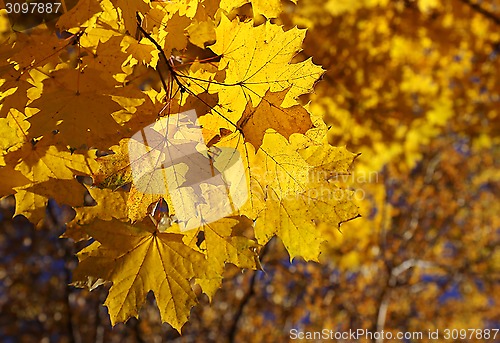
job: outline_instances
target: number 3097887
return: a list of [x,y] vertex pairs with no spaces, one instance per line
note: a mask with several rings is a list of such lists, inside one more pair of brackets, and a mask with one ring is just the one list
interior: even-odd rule
[[6,9],[8,14],[14,13],[17,14],[25,13],[23,14],[32,13],[47,14],[58,13],[61,6],[60,2],[51,3],[51,2],[44,3],[40,2],[33,2],[27,3],[29,2],[21,3],[10,3],[6,2]]

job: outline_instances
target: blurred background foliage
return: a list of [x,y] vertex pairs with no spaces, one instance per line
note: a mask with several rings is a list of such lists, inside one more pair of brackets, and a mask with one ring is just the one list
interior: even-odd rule
[[[361,153],[350,176],[338,177],[355,190],[360,202],[362,217],[342,225],[341,230],[322,226],[327,241],[321,263],[306,263],[298,259],[290,261],[280,242],[273,239],[262,255],[264,271],[239,271],[228,265],[224,284],[211,303],[203,295],[180,336],[166,324],[162,325],[152,295],[142,310],[140,320],[133,319],[111,329],[105,307],[101,305],[108,289],[101,287],[92,292],[67,286],[76,263],[75,253],[81,246],[59,238],[69,214],[52,202],[47,210],[47,223],[42,230],[36,230],[22,217],[10,219],[13,213],[13,198],[6,198],[1,201],[0,231],[0,342],[207,342],[236,341],[277,342],[288,341],[290,329],[312,331],[326,328],[338,331],[362,328],[374,331],[424,331],[429,329],[500,328],[500,182],[500,81],[500,4],[493,0],[394,0],[299,0],[297,4],[283,2],[284,12],[277,22],[288,28],[296,26],[309,29],[303,49],[297,60],[311,58],[328,71],[308,99],[311,111],[322,115],[329,126],[331,143]],[[251,16],[251,6],[247,4],[231,13]]]

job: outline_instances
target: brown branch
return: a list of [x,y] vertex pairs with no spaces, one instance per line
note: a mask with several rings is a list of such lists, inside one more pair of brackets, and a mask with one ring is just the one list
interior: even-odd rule
[[469,0],[460,0],[461,2],[465,4],[478,13],[482,14],[482,15],[491,20],[497,25],[500,25],[500,17],[497,16],[493,13],[483,8],[478,4]]
[[141,321],[138,317],[137,319],[131,321],[131,328],[133,331],[136,341],[136,342],[140,343],[144,343],[146,342],[143,338],[142,332],[140,326]]
[[[197,98],[210,108],[220,116],[232,125],[243,135],[243,132],[240,127],[214,108],[210,107],[207,103],[196,94],[184,85],[182,83],[180,80],[179,75],[176,71],[174,66],[170,62],[160,44],[147,32],[142,28],[140,18],[137,12],[136,14],[137,18],[137,26],[140,32],[147,39],[155,46],[158,51],[160,60],[166,65],[171,76],[173,80],[181,91],[181,93],[186,92]],[[168,88],[165,81],[162,76],[159,70],[157,70],[160,76],[161,81],[167,95],[168,93]]]
[[[64,269],[65,283],[66,283],[63,296],[64,296],[64,303],[66,314],[66,325],[67,337],[70,343],[77,343],[81,341],[75,334],[75,328],[73,322],[73,310],[71,304],[70,298],[72,290],[70,285],[71,281],[71,271],[68,265],[68,260],[74,256],[74,252],[73,245],[68,244],[67,240],[60,240],[59,243],[64,250],[64,256],[65,260]],[[47,218],[50,222],[45,223],[49,230],[54,230],[55,227],[58,231],[62,227],[60,215],[57,214],[55,206],[53,202],[49,201],[46,212]]]
[[[244,309],[250,300],[255,294],[255,288],[256,280],[259,270],[254,270],[250,282],[249,286],[246,293],[244,295],[242,300],[239,305],[237,310],[234,316],[234,318],[229,329],[228,337],[228,341],[231,343],[235,342],[235,338],[237,331],[238,325],[243,313]],[[270,240],[264,247],[261,252],[260,256],[261,262],[264,257],[268,251],[269,247],[272,243]]]
[[[162,60],[166,65],[169,71],[172,71],[172,68],[162,48],[157,41],[148,34],[142,27],[142,22],[140,17],[138,13],[136,13],[137,25],[139,32],[146,38],[155,46],[159,53],[159,55]],[[157,69],[161,82],[166,94],[167,94],[168,90],[168,87],[164,78],[162,74],[159,69]]]

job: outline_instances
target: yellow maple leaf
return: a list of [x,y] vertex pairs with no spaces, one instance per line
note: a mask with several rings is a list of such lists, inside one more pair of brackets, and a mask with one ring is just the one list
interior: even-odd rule
[[113,0],[112,2],[117,10],[120,14],[120,20],[123,24],[125,29],[131,36],[135,36],[137,29],[137,13],[144,13],[150,9],[150,5],[148,1],[140,0]]
[[185,16],[181,16],[176,12],[166,23],[165,35],[161,41],[164,41],[163,45],[165,51],[168,56],[173,53],[173,49],[180,51],[186,48],[188,39],[186,29],[191,23],[191,19]]
[[30,180],[26,178],[23,174],[18,171],[14,170],[11,166],[0,166],[0,179],[3,181],[0,185],[0,198],[15,193],[14,188],[26,185],[26,184],[30,183]]
[[102,189],[95,187],[86,186],[87,189],[95,204],[91,206],[75,206],[74,209],[76,213],[75,217],[69,222],[67,224],[67,228],[62,237],[71,238],[76,241],[88,238],[88,236],[81,227],[97,219],[105,220],[109,221],[115,218],[122,221],[128,221],[126,203],[128,194],[121,190],[113,191],[109,189]]
[[[251,222],[243,217],[234,217],[230,218],[223,218],[214,222],[208,223],[204,223],[200,228],[186,232],[184,240],[188,245],[194,247],[198,245],[205,255],[208,263],[207,277],[197,279],[197,283],[201,286],[204,292],[212,299],[217,289],[221,286],[223,275],[224,267],[226,263],[231,263],[241,268],[253,269],[257,269],[255,248],[258,246],[256,242],[240,234],[243,228],[248,228]],[[201,231],[203,234],[202,242],[199,242],[199,235]],[[207,203],[206,206],[211,206]]]
[[77,70],[61,70],[53,73],[53,78],[44,81],[44,96],[30,103],[30,108],[37,108],[41,110],[28,119],[31,124],[29,132],[31,138],[52,135],[55,130],[62,146],[70,146],[74,148],[78,148],[85,144],[88,147],[96,146],[109,147],[120,135],[120,127],[110,114],[120,110],[121,106],[112,100],[111,96],[98,92],[95,88],[100,87],[112,90],[113,80],[103,80],[97,70],[87,69],[82,74]]
[[102,11],[102,9],[99,2],[94,0],[81,0],[70,10],[62,15],[59,19],[56,25],[59,29],[64,30],[79,26],[84,24],[96,14]]
[[46,139],[38,141],[25,142],[20,148],[5,155],[5,160],[8,165],[12,165],[34,183],[46,181],[51,178],[58,179],[72,179],[75,173],[82,175],[90,175],[96,166],[92,153],[87,155],[79,154],[73,154],[68,150],[58,149],[54,146],[50,144],[50,140]]
[[283,136],[269,129],[263,137],[263,144],[256,153],[251,143],[244,143],[241,134],[235,133],[222,139],[215,145],[232,147],[244,156],[243,163],[247,166],[245,176],[250,192],[247,203],[239,208],[237,213],[256,220],[255,234],[259,244],[264,245],[275,235],[282,239],[291,257],[301,256],[308,260],[317,260],[321,244],[324,240],[316,225],[321,222],[336,226],[358,216],[358,207],[354,204],[352,191],[346,190],[328,181],[329,176],[340,174],[347,174],[357,155],[349,152],[344,148],[334,148],[326,142],[320,143],[298,133],[291,136],[292,143],[288,142]]
[[125,36],[122,42],[126,45],[125,51],[130,54],[136,59],[140,62],[150,66],[155,67],[158,60],[158,52],[155,47],[150,41],[143,37],[140,41],[137,41],[131,37]]
[[309,174],[312,166],[307,163],[284,137],[277,133],[270,130],[264,136],[262,145],[255,155],[255,160],[250,164],[253,174],[253,178],[263,189],[272,188],[277,197],[281,199],[285,197],[289,194],[297,194],[305,191],[309,182]]
[[264,138],[264,144],[255,157],[258,165],[253,168],[262,172],[256,172],[254,177],[264,191],[265,207],[257,214],[255,232],[259,244],[266,244],[275,234],[282,240],[290,255],[290,259],[301,255],[304,259],[317,261],[320,251],[321,243],[325,240],[316,226],[321,222],[336,226],[358,216],[358,209],[353,200],[353,192],[339,187],[327,180],[331,173],[347,173],[356,155],[351,153],[344,149],[331,147],[327,144],[314,146],[314,148],[298,150],[278,134],[268,133]]
[[3,133],[0,138],[0,149],[2,150],[2,154],[15,150],[16,148],[24,143],[27,130],[30,124],[24,121],[24,115],[13,109],[8,112],[7,118],[0,118],[0,132],[4,132]]
[[281,105],[283,107],[289,107],[297,104],[296,98],[300,95],[309,92],[314,84],[323,73],[323,69],[313,64],[311,60],[297,63],[290,63],[294,55],[301,49],[301,45],[305,35],[305,30],[294,28],[285,32],[282,27],[266,21],[266,24],[254,27],[252,22],[241,22],[237,19],[231,21],[223,15],[220,22],[216,29],[216,43],[209,48],[220,56],[219,70],[224,70],[225,78],[223,82],[210,84],[209,93],[218,92],[220,102],[224,104],[232,104],[231,108],[223,111],[225,116],[235,124],[240,118],[249,100],[255,108],[268,91],[277,92],[289,89]]
[[74,280],[81,283],[85,283],[88,277],[100,278],[113,283],[105,303],[108,308],[112,324],[125,321],[130,317],[138,315],[138,311],[142,306],[149,291],[153,291],[159,308],[162,321],[167,322],[179,331],[184,323],[188,320],[190,309],[197,303],[195,294],[190,285],[190,280],[196,277],[201,278],[205,276],[206,262],[204,255],[186,246],[182,241],[182,235],[170,233],[159,233],[154,226],[141,223],[133,226],[114,220],[112,221],[96,221],[85,228],[86,232],[98,241],[78,253],[80,262],[74,274]]
[[124,73],[122,66],[129,56],[121,50],[121,44],[124,38],[120,36],[112,36],[105,42],[98,44],[92,54],[85,55],[81,58],[82,64],[94,70],[98,70],[100,74],[108,78],[111,76]]
[[[30,181],[21,188],[16,188],[16,215],[21,213],[38,225],[43,218],[46,205],[49,197],[55,197],[60,204],[73,204],[79,206],[83,205],[83,197],[84,189],[73,176],[78,175],[90,175],[97,167],[92,154],[72,154],[69,150],[57,149],[48,138],[36,141],[25,142],[17,149],[4,155],[5,163],[21,173]],[[61,180],[61,188],[55,187],[54,180]],[[77,192],[72,194],[73,190]]]
[[27,92],[31,86],[26,80],[20,80],[22,73],[16,70],[12,65],[7,65],[2,71],[0,83],[0,97],[1,101],[0,118],[4,118],[14,109],[20,112],[23,111],[28,101]]
[[187,29],[188,34],[188,38],[191,43],[201,48],[205,48],[206,45],[214,42],[216,37],[215,34],[215,26],[212,20],[206,21],[200,21],[194,20]]

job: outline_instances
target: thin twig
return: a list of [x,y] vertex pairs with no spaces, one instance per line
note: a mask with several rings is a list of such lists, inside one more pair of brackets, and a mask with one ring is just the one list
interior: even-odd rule
[[[136,13],[137,25],[138,28],[140,32],[141,33],[151,42],[155,45],[156,49],[159,51],[160,57],[162,57],[163,61],[167,66],[170,71],[171,68],[169,67],[171,67],[166,57],[162,48],[142,27],[142,22],[140,17],[138,13]],[[169,87],[168,87],[164,78],[160,70],[158,68],[157,71],[160,78],[162,85],[166,93],[167,94]]]

